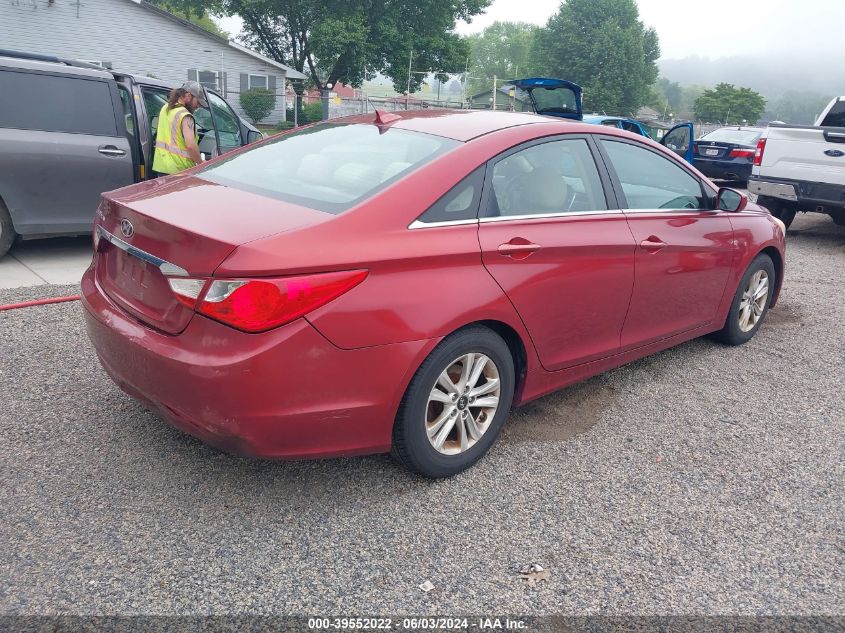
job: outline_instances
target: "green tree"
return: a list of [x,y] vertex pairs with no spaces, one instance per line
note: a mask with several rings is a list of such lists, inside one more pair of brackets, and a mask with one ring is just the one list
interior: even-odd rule
[[256,124],[263,120],[275,109],[276,97],[272,91],[264,88],[252,88],[240,94],[239,100],[242,108],[249,118]]
[[183,4],[176,3],[171,0],[152,0],[153,4],[171,13],[196,25],[213,34],[229,40],[229,33],[221,29],[214,21],[206,10],[198,7],[187,7]]
[[630,115],[649,101],[651,94],[650,88],[657,78],[658,72],[656,62],[660,54],[658,38],[654,29],[645,27],[639,19],[639,12],[635,0],[567,0],[559,10],[535,36],[530,61],[535,73],[572,80],[584,87],[584,111],[603,111],[611,114]]
[[492,82],[494,75],[501,81],[531,75],[529,60],[534,35],[539,30],[537,26],[525,23],[507,22],[495,22],[480,33],[466,38],[470,48],[470,75],[467,92],[473,94],[492,88]]
[[766,101],[760,94],[748,88],[736,88],[733,84],[720,83],[713,89],[705,91],[695,102],[694,107],[696,118],[703,121],[712,122],[722,122],[728,124],[738,124],[742,123],[753,124],[759,120],[766,107]]
[[[380,73],[392,79],[397,90],[405,91],[408,79],[409,58],[413,55],[410,87],[413,92],[420,88],[427,72],[457,72],[463,69],[468,53],[467,43],[455,33],[455,20],[467,20],[480,13],[490,4],[491,0],[354,0],[170,0],[182,6],[198,7],[217,15],[239,15],[244,21],[244,39],[248,44],[275,60],[307,74],[315,87],[342,82],[356,87]],[[301,95],[301,82],[295,82],[294,87]]]
[[652,88],[653,94],[649,104],[660,112],[661,114],[671,112],[676,113],[681,110],[683,102],[683,87],[677,82],[673,82],[664,77],[659,77]]

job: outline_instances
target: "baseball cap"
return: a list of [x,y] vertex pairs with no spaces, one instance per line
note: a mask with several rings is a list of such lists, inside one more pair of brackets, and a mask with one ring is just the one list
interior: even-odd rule
[[182,85],[182,89],[188,92],[198,99],[199,102],[202,107],[209,107],[205,97],[202,87],[198,82],[194,81],[187,81]]

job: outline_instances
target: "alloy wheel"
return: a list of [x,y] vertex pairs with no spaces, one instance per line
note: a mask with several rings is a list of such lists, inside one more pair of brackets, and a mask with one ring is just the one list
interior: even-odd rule
[[484,354],[468,353],[456,359],[441,373],[431,391],[427,402],[425,423],[427,436],[432,446],[442,454],[453,455],[465,452],[478,442],[491,425],[499,406],[501,388],[499,371],[492,359]]
[[750,278],[746,288],[743,293],[740,303],[738,317],[740,330],[744,332],[748,332],[754,328],[760,320],[765,310],[769,292],[769,274],[764,270],[758,270]]

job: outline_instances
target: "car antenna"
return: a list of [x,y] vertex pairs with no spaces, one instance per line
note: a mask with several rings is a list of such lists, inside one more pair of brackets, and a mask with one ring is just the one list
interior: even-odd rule
[[395,114],[386,111],[381,109],[375,109],[375,124],[379,126],[386,125],[401,119],[401,117]]

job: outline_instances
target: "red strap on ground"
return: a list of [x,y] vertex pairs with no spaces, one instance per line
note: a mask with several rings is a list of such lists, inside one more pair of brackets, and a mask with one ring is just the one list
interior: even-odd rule
[[0,305],[0,311],[10,310],[29,307],[59,303],[79,300],[81,295],[74,295],[72,296],[58,297],[42,299],[10,304]]

